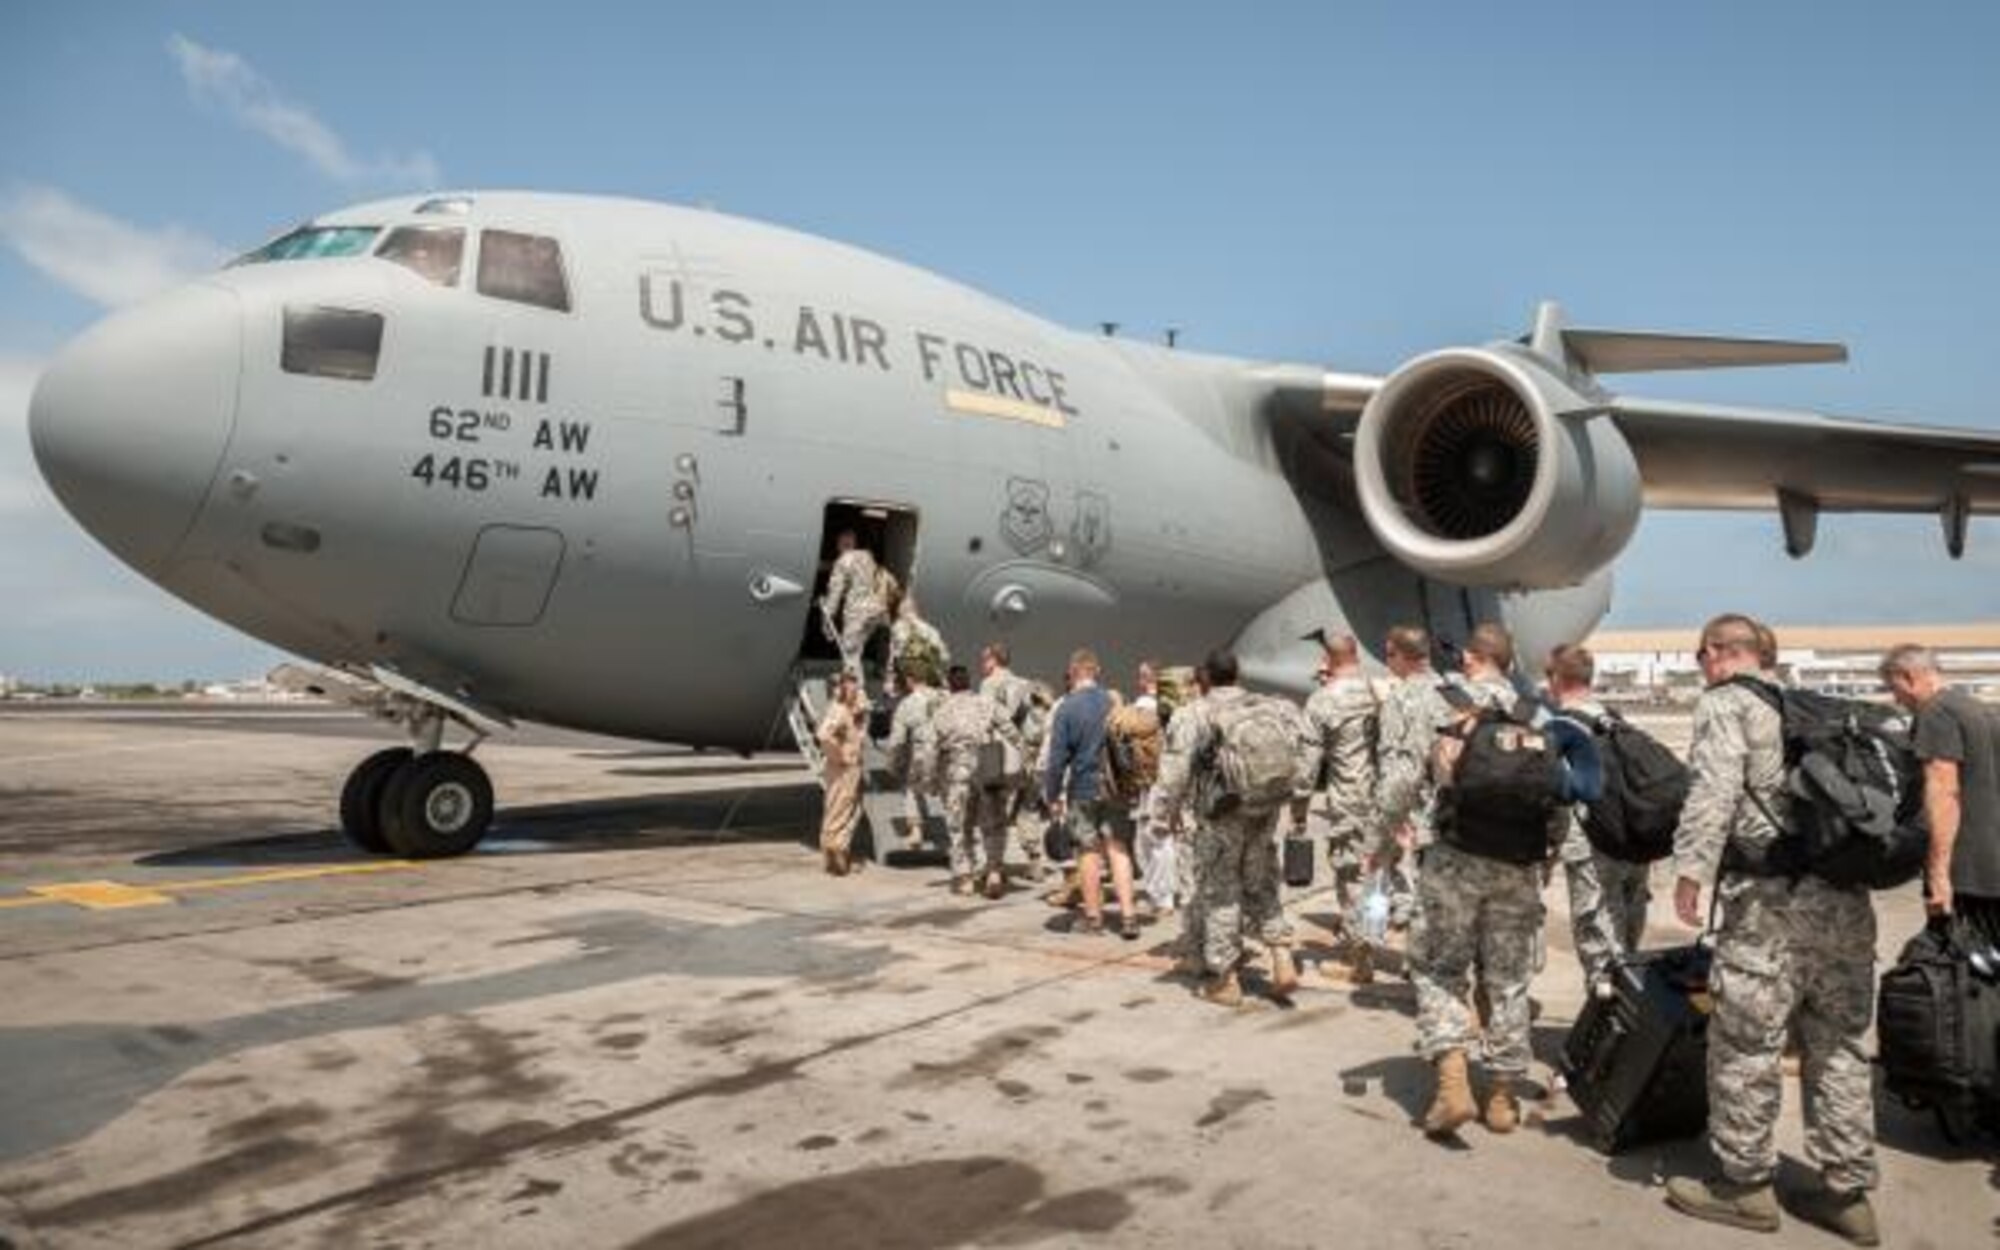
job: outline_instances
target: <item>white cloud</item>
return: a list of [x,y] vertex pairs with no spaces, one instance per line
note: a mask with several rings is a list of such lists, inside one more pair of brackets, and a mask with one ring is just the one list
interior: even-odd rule
[[28,185],[0,197],[0,235],[33,267],[71,290],[98,303],[112,306],[128,303],[184,282],[190,277],[213,268],[227,255],[219,243],[175,225],[149,230],[106,215],[53,188]]
[[200,100],[220,106],[243,125],[300,156],[327,177],[348,184],[381,183],[416,189],[436,187],[442,179],[435,159],[423,151],[364,160],[354,155],[340,136],[305,107],[283,100],[276,87],[236,53],[204,46],[176,32],[166,43],[191,93]]

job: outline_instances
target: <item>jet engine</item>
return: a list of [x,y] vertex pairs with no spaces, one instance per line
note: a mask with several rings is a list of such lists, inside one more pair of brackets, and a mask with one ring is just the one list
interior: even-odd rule
[[1575,586],[1609,564],[1628,542],[1639,520],[1642,498],[1637,462],[1592,385],[1574,382],[1528,348],[1503,343],[1481,348],[1446,349],[1416,358],[1386,378],[1370,399],[1358,423],[1354,459],[1361,509],[1376,537],[1390,553],[1425,576],[1460,585],[1537,589]]

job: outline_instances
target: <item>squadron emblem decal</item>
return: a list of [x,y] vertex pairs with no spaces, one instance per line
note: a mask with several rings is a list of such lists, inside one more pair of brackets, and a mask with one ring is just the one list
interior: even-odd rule
[[1010,478],[1007,485],[1008,499],[1000,518],[1001,532],[1010,546],[1020,555],[1029,555],[1046,547],[1053,535],[1053,524],[1049,512],[1049,490],[1046,484],[1032,479]]
[[1110,548],[1112,537],[1109,498],[1096,492],[1082,491],[1076,496],[1074,517],[1070,530],[1070,541],[1079,567],[1088,569],[1099,563]]

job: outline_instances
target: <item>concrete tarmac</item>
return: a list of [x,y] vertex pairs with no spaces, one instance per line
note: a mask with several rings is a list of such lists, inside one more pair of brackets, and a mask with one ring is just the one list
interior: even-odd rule
[[[332,799],[347,769],[390,737],[341,713],[105,708],[0,713],[0,1246],[1023,1246],[1544,1246],[1839,1245],[1795,1220],[1773,1239],[1692,1224],[1662,1207],[1660,1177],[1703,1165],[1699,1142],[1674,1143],[1608,1159],[1586,1145],[1568,1098],[1547,1087],[1520,1134],[1433,1144],[1410,1126],[1428,1095],[1428,1069],[1412,1051],[1414,995],[1399,978],[1346,990],[1313,977],[1288,1009],[1260,999],[1233,1013],[1196,1002],[1169,970],[1172,920],[1149,926],[1139,943],[1083,936],[1024,888],[997,904],[952,898],[938,864],[827,878],[810,850],[818,794],[792,759],[731,757],[539,731],[480,748],[503,804],[488,846],[463,860],[412,864],[354,854],[331,828]],[[1878,1200],[1888,1245],[1994,1245],[2000,1176],[1990,1155],[1947,1147],[1930,1123],[1884,1100],[1879,1114],[1885,1184]],[[1582,996],[1557,883],[1535,1041],[1542,1084]],[[1329,956],[1324,892],[1294,896],[1308,963]],[[1921,922],[1914,892],[1880,900],[1883,959]],[[1794,1084],[1781,1133],[1790,1183],[1805,1174]],[[1654,942],[1680,941],[1659,883]]]

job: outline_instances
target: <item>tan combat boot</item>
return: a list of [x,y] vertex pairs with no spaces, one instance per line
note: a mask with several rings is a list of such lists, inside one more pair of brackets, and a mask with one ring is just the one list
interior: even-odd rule
[[1484,1107],[1484,1123],[1491,1133],[1503,1135],[1515,1131],[1520,1121],[1520,1108],[1514,1092],[1512,1077],[1494,1077]]
[[1288,999],[1298,990],[1300,981],[1298,970],[1289,947],[1274,944],[1270,949],[1272,969],[1271,988],[1273,997],[1282,1000]]
[[1425,1134],[1435,1137],[1454,1135],[1460,1127],[1478,1118],[1478,1110],[1472,1097],[1466,1055],[1461,1049],[1444,1052],[1436,1061],[1436,1095],[1422,1122]]
[[1791,1208],[1794,1214],[1859,1246],[1871,1247],[1880,1245],[1879,1226],[1866,1192],[1833,1190],[1827,1186],[1801,1192],[1793,1198]]
[[1769,1181],[1758,1184],[1742,1183],[1718,1176],[1710,1178],[1675,1177],[1666,1182],[1666,1201],[1670,1207],[1695,1218],[1751,1231],[1771,1233],[1780,1230],[1780,1213],[1773,1186]]
[[1208,977],[1195,993],[1205,1001],[1229,1008],[1239,1007],[1244,1000],[1238,978],[1234,970],[1220,975]]

